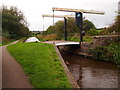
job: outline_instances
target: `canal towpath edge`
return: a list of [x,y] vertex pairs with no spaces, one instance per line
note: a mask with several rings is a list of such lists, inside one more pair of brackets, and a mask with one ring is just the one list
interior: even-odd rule
[[59,57],[65,72],[71,85],[72,85],[72,88],[80,88],[77,83],[73,77],[71,73],[68,69],[65,63],[63,58],[62,57],[62,56],[59,51],[57,47],[55,45],[54,47],[55,49],[57,54]]

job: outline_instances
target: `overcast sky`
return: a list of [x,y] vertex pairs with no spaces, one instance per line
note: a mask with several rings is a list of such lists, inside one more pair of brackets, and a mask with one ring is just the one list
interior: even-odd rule
[[[11,6],[15,6],[24,13],[25,17],[26,17],[27,21],[29,24],[29,29],[32,31],[42,31],[43,29],[43,21],[42,14],[53,14],[52,9],[52,7],[67,8],[79,9],[92,10],[105,11],[105,15],[89,14],[84,14],[84,17],[89,20],[93,22],[97,28],[99,28],[111,25],[113,22],[115,18],[116,14],[115,12],[118,11],[118,1],[120,0],[2,0],[2,4],[4,5]],[[53,25],[53,19],[51,18],[44,18],[44,29],[46,29],[51,25]],[[55,11],[55,15],[72,15],[75,13],[65,12]],[[55,18],[55,22],[62,19]]]

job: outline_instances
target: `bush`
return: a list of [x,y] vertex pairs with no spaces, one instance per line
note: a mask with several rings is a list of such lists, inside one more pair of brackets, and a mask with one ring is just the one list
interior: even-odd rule
[[[0,12],[2,15],[2,36],[8,39],[16,39],[14,40],[22,38],[23,37],[28,36],[29,32],[29,30],[25,17],[22,12],[15,7],[11,7],[9,8],[5,6],[1,6],[3,7],[0,7]],[[4,40],[3,38],[3,43],[6,42],[8,41],[4,41],[5,39]],[[1,27],[0,29],[1,31]]]
[[95,49],[91,49],[90,48],[89,53],[93,55],[95,59],[100,60],[113,62],[119,65],[120,65],[120,42],[118,38],[118,42],[116,41],[117,42],[114,41],[110,44],[107,46],[96,47]]
[[99,31],[98,31],[94,29],[90,29],[89,32],[88,30],[86,34],[90,36],[94,36],[99,35]]
[[37,38],[41,41],[51,41],[56,39],[56,35],[55,34],[52,34],[48,35],[37,35]]
[[111,56],[112,56],[108,51],[106,47],[100,46],[102,47],[96,47],[95,49],[91,49],[90,48],[89,53],[93,55],[96,60],[110,61],[111,60]]
[[108,46],[108,53],[109,51],[112,55],[113,59],[115,63],[120,65],[120,42],[118,43],[113,43]]

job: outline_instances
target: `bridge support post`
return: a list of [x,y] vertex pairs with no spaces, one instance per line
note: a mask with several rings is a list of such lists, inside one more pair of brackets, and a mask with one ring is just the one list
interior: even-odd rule
[[76,19],[75,17],[76,21],[76,23],[79,29],[80,35],[80,46],[82,41],[83,43],[83,33],[82,35],[83,29],[83,13],[81,12],[75,12]]
[[80,46],[82,41],[83,43],[83,33],[82,35],[83,29],[83,14],[81,13],[80,12],[81,16],[81,24],[79,28],[80,30]]
[[64,38],[67,42],[67,19],[68,18],[64,17]]

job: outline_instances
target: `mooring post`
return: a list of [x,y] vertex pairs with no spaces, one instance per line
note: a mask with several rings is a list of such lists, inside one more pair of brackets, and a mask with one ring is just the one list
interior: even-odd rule
[[64,38],[67,42],[67,19],[68,18],[64,17]]

